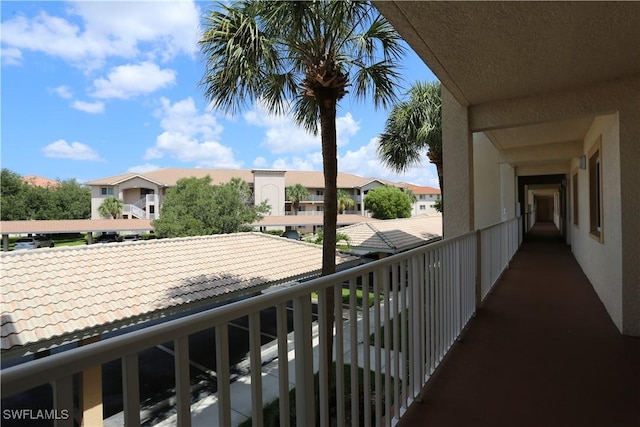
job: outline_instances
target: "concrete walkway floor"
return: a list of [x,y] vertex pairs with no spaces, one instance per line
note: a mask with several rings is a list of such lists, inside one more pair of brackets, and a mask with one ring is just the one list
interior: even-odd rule
[[432,379],[422,392],[423,402],[412,405],[399,423],[399,427],[431,426],[500,427],[573,427],[635,427],[640,426],[640,339],[621,336],[592,287],[552,223],[535,224],[505,273],[485,302],[477,317],[471,321],[460,342],[456,343]]

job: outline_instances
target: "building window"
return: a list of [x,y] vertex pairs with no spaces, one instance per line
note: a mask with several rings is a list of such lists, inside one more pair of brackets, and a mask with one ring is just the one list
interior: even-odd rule
[[323,210],[323,206],[316,206],[316,211],[322,212]]
[[572,176],[572,193],[573,207],[572,205],[573,213],[573,224],[577,226],[579,225],[579,218],[578,195],[578,174],[576,170]]
[[588,161],[589,185],[589,200],[590,222],[590,235],[600,242],[603,242],[603,206],[602,197],[603,193],[602,182],[602,177],[601,136],[589,152]]
[[101,195],[104,196],[112,196],[113,194],[113,188],[111,187],[101,187]]
[[419,208],[421,210],[426,210],[426,206],[424,205],[420,205]]
[[323,196],[324,192],[323,194],[323,190],[317,190],[316,193],[317,196]]
[[426,198],[426,196],[424,195],[420,195],[419,198],[421,200],[425,200]]
[[298,211],[300,212],[305,211],[305,206],[303,205],[299,205],[298,207]]

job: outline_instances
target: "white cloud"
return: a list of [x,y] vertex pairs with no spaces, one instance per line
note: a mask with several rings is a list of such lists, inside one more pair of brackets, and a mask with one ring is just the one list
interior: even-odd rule
[[55,158],[65,158],[75,160],[84,160],[101,161],[103,160],[96,151],[89,146],[85,144],[78,142],[67,143],[64,139],[60,139],[44,147],[42,150],[46,157]]
[[127,169],[127,172],[132,173],[143,173],[159,169],[160,167],[157,165],[149,163],[144,163],[146,164],[133,166]]
[[219,138],[223,129],[211,113],[199,113],[192,98],[188,98],[172,104],[164,97],[161,101],[161,107],[156,114],[161,118],[160,123],[164,131],[157,137],[155,145],[147,150],[145,154],[145,159],[157,159],[168,155],[181,161],[195,163],[197,167],[218,168],[238,168],[242,166],[242,162],[236,160],[231,148],[220,143]]
[[321,161],[319,165],[318,165],[313,155],[301,157],[302,156],[296,156],[289,158],[279,158],[274,161],[272,165],[272,169],[289,170],[301,170],[305,171],[312,170],[322,170],[322,166]]
[[[307,132],[301,127],[297,125],[289,115],[273,115],[263,102],[257,101],[253,106],[244,116],[245,120],[251,125],[266,128],[265,136],[261,144],[273,153],[299,153],[319,149],[321,145],[320,135],[314,135]],[[359,123],[355,121],[350,112],[336,118],[337,143],[339,147],[349,143],[349,139],[355,135],[360,129]]]
[[267,161],[264,157],[260,156],[255,159],[254,158],[253,165],[254,167],[263,168],[268,166],[268,162]]
[[70,99],[74,96],[70,88],[66,86],[62,85],[52,89],[50,91],[56,94],[61,98],[66,99]]
[[197,50],[200,11],[193,1],[160,1],[120,2],[115,5],[111,2],[78,1],[71,3],[65,10],[66,16],[54,16],[42,11],[34,17],[18,15],[2,23],[3,44],[11,51],[11,57],[15,63],[21,59],[23,50],[34,51],[61,58],[88,70],[101,67],[109,57],[120,58],[135,58],[141,55],[141,45],[144,44],[145,59],[160,59],[165,61],[183,53],[194,57]]
[[105,109],[104,102],[93,102],[75,101],[71,104],[72,108],[92,114],[104,113]]
[[3,47],[0,51],[0,56],[2,59],[2,65],[17,65],[21,64],[22,60],[22,54],[20,50],[16,48],[5,48]]
[[419,185],[435,187],[439,187],[437,173],[435,166],[430,163],[425,155],[423,163],[419,166],[410,168],[407,172],[399,174],[386,167],[380,160],[377,153],[378,141],[378,137],[373,137],[368,144],[353,151],[349,150],[342,156],[339,155],[338,162],[339,171],[352,173],[361,176],[366,177],[379,178],[395,182],[407,182]]
[[175,84],[176,76],[175,71],[168,69],[160,69],[156,64],[149,62],[144,62],[139,64],[132,64],[119,66],[113,68],[106,78],[99,78],[94,81],[94,85],[95,89],[92,95],[98,98],[112,98],[127,99],[138,95],[151,93],[164,87]]

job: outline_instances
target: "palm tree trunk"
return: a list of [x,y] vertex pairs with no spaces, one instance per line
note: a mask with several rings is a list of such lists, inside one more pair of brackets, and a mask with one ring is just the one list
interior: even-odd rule
[[[336,239],[337,217],[337,147],[336,124],[336,99],[322,99],[319,103],[322,147],[324,180],[325,187],[324,192],[323,241],[322,275],[328,275],[336,272]],[[329,288],[325,292],[327,312],[325,314],[327,331],[326,342],[326,348],[327,372],[331,372],[333,339],[334,311],[335,302],[333,290]]]
[[444,192],[443,185],[443,167],[442,154],[441,150],[428,149],[427,155],[431,163],[432,163],[436,166],[441,194],[445,193]]

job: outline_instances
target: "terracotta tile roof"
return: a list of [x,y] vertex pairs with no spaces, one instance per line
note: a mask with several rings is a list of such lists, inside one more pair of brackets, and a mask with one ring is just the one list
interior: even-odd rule
[[400,183],[396,184],[396,185],[411,189],[412,190],[414,194],[418,195],[423,194],[441,194],[441,190],[437,188],[425,186],[420,186],[408,183]]
[[[256,223],[250,224],[254,227],[265,226],[304,226],[323,225],[323,215],[287,215],[285,216],[266,216]],[[379,221],[379,220],[359,215],[349,214],[346,214],[337,216],[337,223],[339,226],[344,225],[356,224],[363,222]]]
[[145,219],[109,219],[91,220],[88,219],[84,220],[44,220],[22,221],[0,221],[0,234],[27,234],[29,233],[36,234],[63,233],[113,231],[117,232],[122,231],[139,231],[152,230],[151,220]]
[[22,181],[33,186],[44,187],[54,187],[60,185],[59,181],[46,178],[34,175],[30,175],[22,177]]
[[114,185],[117,183],[136,176],[145,176],[146,174],[124,173],[126,174],[121,174],[109,177],[99,179],[86,182],[87,185]]
[[[3,351],[11,349],[13,354],[38,350],[111,330],[170,312],[183,311],[205,303],[227,298],[234,294],[257,291],[269,285],[317,274],[321,270],[322,246],[256,233],[233,234],[87,246],[19,251],[0,254],[3,269],[0,274],[2,303],[1,347]],[[355,257],[337,254],[337,264],[358,261]]]
[[[141,176],[164,186],[175,186],[179,179],[190,177],[202,178],[208,175],[212,178],[213,184],[219,184],[229,182],[232,178],[237,177],[241,178],[247,182],[253,183],[253,174],[251,169],[200,169],[178,168],[165,168],[139,174],[129,173],[99,179],[87,182],[86,185],[114,185],[118,183],[137,176]],[[299,183],[308,188],[324,188],[324,182],[323,173],[320,171],[285,171],[285,185],[287,186]],[[365,178],[355,175],[347,173],[339,172],[337,180],[338,187],[343,188],[351,188],[358,187],[372,180],[372,178]]]
[[442,237],[442,215],[420,215],[409,218],[362,223],[340,228],[338,231],[349,236],[351,247],[389,253],[395,253],[405,251]]

